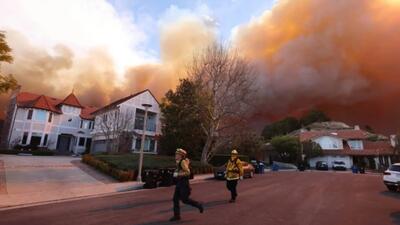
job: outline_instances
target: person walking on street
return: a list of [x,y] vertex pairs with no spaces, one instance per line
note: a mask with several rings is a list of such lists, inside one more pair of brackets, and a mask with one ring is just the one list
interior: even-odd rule
[[174,177],[176,180],[176,185],[174,194],[173,199],[173,208],[174,216],[169,221],[177,221],[181,219],[180,214],[180,205],[179,200],[186,204],[190,205],[199,209],[200,213],[203,213],[204,209],[202,204],[190,198],[189,197],[191,193],[191,189],[189,183],[189,179],[191,172],[189,168],[190,161],[187,157],[187,152],[182,149],[177,149],[175,154],[175,158],[177,167],[174,173]]
[[238,157],[238,153],[236,149],[231,152],[231,156],[227,163],[226,170],[226,185],[227,189],[231,192],[231,196],[230,203],[234,203],[238,195],[237,192],[237,184],[239,179],[243,179],[243,168],[242,163]]

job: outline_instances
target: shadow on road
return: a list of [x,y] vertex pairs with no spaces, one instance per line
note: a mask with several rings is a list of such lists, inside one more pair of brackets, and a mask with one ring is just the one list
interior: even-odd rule
[[[215,207],[221,205],[229,204],[227,200],[217,200],[219,201],[215,201],[203,203],[203,205],[205,209],[206,212],[207,210],[207,209]],[[197,211],[198,209],[191,206],[186,205],[182,203],[180,203],[181,207],[181,211],[184,212],[193,211]],[[159,213],[166,213],[171,212],[173,211],[172,206],[171,208],[166,210],[161,210],[157,212]],[[171,207],[172,205],[172,200],[171,202]]]
[[400,212],[398,211],[396,212],[394,212],[390,214],[391,218],[392,218],[393,224],[400,225]]
[[88,212],[98,212],[110,210],[120,210],[136,208],[150,205],[166,203],[167,202],[171,202],[171,200],[166,200],[151,201],[143,202],[128,203],[124,204],[116,205],[110,207],[102,208],[91,210]]
[[383,191],[379,194],[381,194],[387,197],[391,197],[393,198],[400,199],[400,194],[399,192]]
[[186,220],[182,219],[184,220],[174,222],[170,222],[167,220],[161,220],[149,222],[137,224],[135,225],[158,225],[175,224],[185,224],[193,221],[195,220]]

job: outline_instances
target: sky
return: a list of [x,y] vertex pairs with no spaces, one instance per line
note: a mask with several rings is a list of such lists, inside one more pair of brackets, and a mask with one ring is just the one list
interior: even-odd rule
[[[0,0],[0,30],[6,31],[7,41],[13,50],[14,63],[1,65],[2,72],[13,74],[22,86],[22,90],[62,98],[73,90],[83,104],[101,106],[132,93],[149,88],[160,100],[167,90],[175,88],[181,78],[186,78],[185,69],[193,55],[215,41],[227,43],[254,66],[257,82],[257,108],[250,112],[254,123],[261,127],[265,124],[289,115],[298,115],[310,109],[317,108],[324,110],[331,118],[362,127],[368,125],[386,134],[400,131],[400,63],[400,0],[377,0],[371,1],[349,0],[193,0],[159,1],[99,0]],[[0,110],[4,113],[9,95],[0,95]]]

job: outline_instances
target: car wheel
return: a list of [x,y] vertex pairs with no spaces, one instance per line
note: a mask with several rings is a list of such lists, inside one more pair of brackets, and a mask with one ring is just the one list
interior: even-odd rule
[[398,187],[396,186],[391,185],[387,185],[387,187],[389,191],[393,191],[394,192],[398,190]]

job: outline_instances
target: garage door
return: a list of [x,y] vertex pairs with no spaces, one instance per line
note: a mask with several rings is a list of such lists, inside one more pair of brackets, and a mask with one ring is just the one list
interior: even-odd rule
[[97,140],[93,142],[93,146],[92,151],[93,153],[100,152],[106,152],[106,141],[104,140]]

